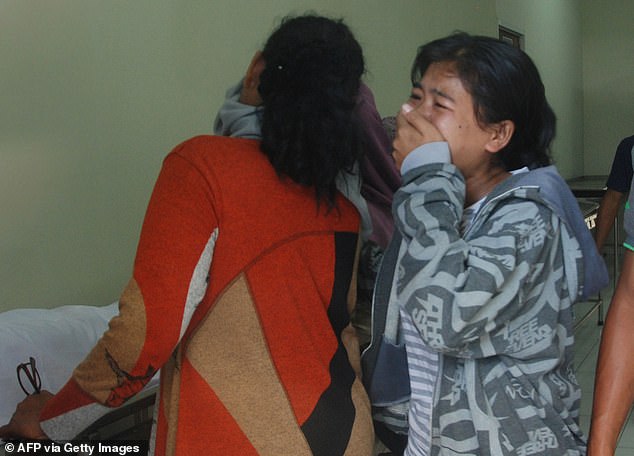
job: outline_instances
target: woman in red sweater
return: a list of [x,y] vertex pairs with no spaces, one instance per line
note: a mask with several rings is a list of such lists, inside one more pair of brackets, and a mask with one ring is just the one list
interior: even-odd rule
[[367,398],[359,379],[359,356],[349,319],[350,303],[354,302],[353,286],[359,224],[359,212],[340,189],[358,189],[358,177],[354,174],[361,150],[360,125],[355,109],[364,62],[360,46],[343,22],[316,16],[303,16],[285,20],[254,58],[245,76],[240,101],[261,106],[254,111],[251,139],[204,136],[193,138],[176,147],[165,160],[146,213],[131,280],[120,298],[120,314],[111,321],[109,329],[59,392],[35,394],[20,404],[10,424],[0,428],[0,437],[69,439],[112,407],[117,407],[140,391],[159,368],[161,375],[151,447],[155,454],[272,455],[371,455],[373,444],[372,422]]

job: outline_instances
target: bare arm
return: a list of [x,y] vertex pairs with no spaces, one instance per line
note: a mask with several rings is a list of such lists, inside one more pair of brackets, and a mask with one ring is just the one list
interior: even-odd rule
[[615,218],[624,198],[625,194],[611,189],[608,189],[601,200],[598,212],[595,239],[597,249],[601,252],[604,243],[613,226]]
[[634,400],[634,365],[631,361],[631,355],[634,351],[634,271],[634,252],[626,250],[621,274],[607,316],[601,342],[597,367],[588,453],[588,456],[613,456],[619,434]]

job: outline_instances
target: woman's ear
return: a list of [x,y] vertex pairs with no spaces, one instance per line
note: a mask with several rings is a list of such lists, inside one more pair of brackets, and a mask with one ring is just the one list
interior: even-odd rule
[[513,135],[515,127],[513,122],[510,120],[505,120],[488,126],[491,133],[491,136],[486,145],[486,150],[492,153],[496,153],[503,149],[510,141]]
[[255,106],[259,106],[262,102],[258,89],[260,81],[260,76],[265,67],[265,62],[263,57],[261,51],[256,52],[251,61],[243,80],[243,85],[240,96],[240,102],[244,104]]

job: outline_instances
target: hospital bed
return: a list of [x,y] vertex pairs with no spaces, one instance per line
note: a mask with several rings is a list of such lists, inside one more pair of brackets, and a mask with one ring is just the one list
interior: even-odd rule
[[[42,389],[56,393],[69,378],[74,368],[86,355],[106,329],[109,321],[119,310],[116,302],[106,306],[66,306],[50,309],[15,309],[0,313],[0,424],[8,423],[18,403],[26,396],[19,383],[16,372],[17,366],[33,358],[40,377]],[[147,440],[151,429],[153,406],[158,385],[158,373],[148,384],[142,392],[126,403],[93,423],[87,423],[86,429],[76,437],[81,440]]]

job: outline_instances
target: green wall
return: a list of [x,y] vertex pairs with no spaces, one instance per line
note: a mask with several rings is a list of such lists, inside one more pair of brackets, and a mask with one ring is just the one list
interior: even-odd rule
[[498,15],[502,24],[521,31],[525,34],[525,51],[532,56],[541,74],[549,101],[557,116],[557,134],[553,146],[553,157],[562,175],[567,178],[584,174],[583,163],[583,143],[582,114],[583,106],[581,52],[581,13],[578,0],[498,0],[497,5]]
[[634,3],[630,0],[610,0],[606,2],[582,0],[583,45],[584,107],[584,153],[586,174],[608,174],[615,150],[621,139],[634,133]]
[[172,147],[192,135],[210,132],[214,116],[227,87],[238,79],[267,35],[286,13],[310,10],[344,18],[363,44],[368,68],[367,83],[373,89],[382,115],[394,114],[409,92],[409,68],[417,47],[425,41],[459,30],[496,36],[498,22],[526,33],[525,47],[542,72],[560,127],[554,155],[566,177],[585,172],[577,154],[583,149],[583,106],[581,68],[581,23],[579,2],[570,0],[357,0],[266,0],[218,0],[214,1],[156,0],[3,0],[0,4],[0,107],[0,267],[0,311],[18,307],[51,307],[68,304],[102,305],[114,301],[129,278],[145,207],[162,160]]

